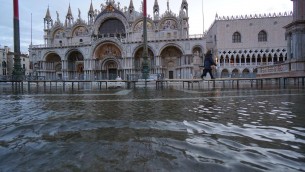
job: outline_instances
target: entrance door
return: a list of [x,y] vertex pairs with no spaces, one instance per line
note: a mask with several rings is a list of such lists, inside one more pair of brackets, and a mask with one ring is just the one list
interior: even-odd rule
[[108,72],[108,76],[109,80],[115,80],[117,76],[117,69],[109,69]]
[[169,79],[174,79],[174,72],[173,71],[169,71]]

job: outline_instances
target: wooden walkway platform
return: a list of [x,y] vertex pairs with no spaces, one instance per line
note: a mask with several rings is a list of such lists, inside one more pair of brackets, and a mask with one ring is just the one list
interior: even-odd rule
[[208,87],[210,87],[210,84],[214,89],[217,83],[222,83],[222,86],[225,87],[226,83],[229,83],[232,87],[236,86],[236,88],[240,88],[241,81],[242,82],[249,82],[251,86],[251,89],[255,84],[257,88],[258,87],[263,88],[265,83],[269,81],[273,80],[277,83],[280,88],[282,87],[284,88],[289,84],[289,80],[293,79],[296,84],[304,86],[305,82],[305,76],[297,76],[293,77],[289,76],[291,77],[275,77],[255,78],[227,78],[207,79],[173,79],[157,80],[156,83],[156,88],[162,87],[164,86],[168,86],[170,82],[181,82],[184,88],[187,86],[189,89],[194,87],[194,84],[198,84],[199,89],[201,85],[201,83],[207,82],[208,83]]
[[215,88],[216,84],[220,87],[224,88],[229,86],[232,88],[240,88],[240,84],[250,84],[251,87],[263,88],[268,82],[273,81],[276,85],[277,83],[279,88],[284,88],[293,80],[295,84],[299,85],[304,87],[305,81],[305,76],[297,76],[293,77],[282,77],[250,78],[228,78],[206,79],[205,80],[199,79],[174,79],[152,80],[139,80],[135,81],[123,80],[98,80],[94,81],[80,80],[68,80],[64,81],[60,80],[56,81],[57,80],[51,81],[47,80],[17,81],[0,81],[0,83],[11,83],[12,87],[21,87],[23,88],[27,86],[29,91],[34,84],[38,89],[41,85],[46,89],[47,85],[51,88],[52,87],[61,87],[65,90],[67,86],[71,87],[73,91],[77,87],[78,91],[83,83],[97,84],[98,89],[102,90],[104,84],[106,90],[112,85],[119,83],[124,83],[124,87],[128,89],[135,88],[139,85],[144,83],[146,87],[147,83],[155,83],[155,87],[158,89],[167,87],[173,83],[182,84],[183,88],[187,88],[189,89],[194,88],[195,83],[199,89],[204,88],[207,84],[209,88]]

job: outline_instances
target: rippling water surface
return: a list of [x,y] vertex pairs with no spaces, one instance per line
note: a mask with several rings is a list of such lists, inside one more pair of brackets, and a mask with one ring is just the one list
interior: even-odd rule
[[212,91],[169,89],[160,90],[140,88],[133,90],[81,91],[70,93],[59,93],[53,92],[13,94],[0,93],[0,171],[166,171],[216,171],[223,172],[230,171],[234,172],[263,171],[305,171],[305,89],[245,90],[210,90]]

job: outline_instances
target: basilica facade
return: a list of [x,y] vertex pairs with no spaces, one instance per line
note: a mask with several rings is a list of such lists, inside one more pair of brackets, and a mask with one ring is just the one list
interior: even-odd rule
[[[200,78],[205,52],[210,48],[213,52],[213,57],[217,64],[217,68],[213,71],[217,77],[256,77],[258,69],[263,66],[274,65],[288,61],[287,35],[284,27],[293,21],[293,12],[286,12],[277,14],[273,13],[221,17],[216,14],[214,22],[205,34],[189,35],[188,0],[182,0],[178,15],[173,13],[167,3],[167,9],[161,15],[158,0],[154,1],[153,14],[147,18],[147,29],[149,72],[151,77],[160,76],[166,79],[183,79]],[[142,70],[144,41],[143,40],[143,11],[136,11],[132,0],[131,0],[128,7],[121,8],[120,3],[113,0],[108,0],[95,10],[91,2],[88,6],[88,11],[86,19],[82,18],[80,9],[76,18],[72,13],[70,4],[65,15],[65,20],[61,21],[59,12],[56,12],[57,16],[53,19],[48,8],[44,19],[44,44],[29,46],[32,74],[48,80],[111,80],[119,76],[123,79],[129,79],[131,75],[141,78]]]
[[[98,9],[94,9],[92,2],[88,7],[88,14],[86,20],[82,18],[80,9],[77,18],[74,18],[69,4],[65,20],[61,21],[59,12],[56,12],[57,16],[54,20],[50,14],[50,10],[48,7],[44,21],[44,45],[30,45],[30,53],[33,75],[41,76],[48,80],[56,80],[60,79],[65,80],[94,80],[115,79],[118,75],[123,79],[136,75],[140,76],[142,72],[143,52],[143,15],[142,11],[136,11],[132,0],[130,0],[129,7],[121,8],[119,3],[117,3],[113,0],[109,0]],[[164,14],[159,14],[159,5],[157,0],[155,0],[152,17],[148,16],[147,21],[148,55],[150,71],[150,75],[161,76],[170,79],[182,79],[199,77],[202,70],[200,66],[203,62],[203,52],[205,52],[205,46],[204,35],[189,35],[188,1],[182,0],[179,14],[173,13],[168,7]]]

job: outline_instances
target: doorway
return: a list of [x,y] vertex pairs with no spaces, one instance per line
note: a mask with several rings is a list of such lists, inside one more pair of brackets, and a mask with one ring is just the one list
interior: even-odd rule
[[174,79],[174,72],[173,71],[169,71],[169,79]]
[[117,76],[117,69],[109,69],[108,72],[108,76],[109,80],[115,80]]

